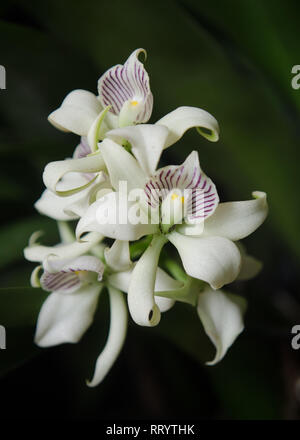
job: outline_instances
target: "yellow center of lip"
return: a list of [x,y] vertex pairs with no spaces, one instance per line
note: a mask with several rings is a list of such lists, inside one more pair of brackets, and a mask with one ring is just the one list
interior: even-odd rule
[[[174,193],[173,193],[171,197],[172,202],[173,201],[177,199],[178,198],[179,198],[178,194]],[[184,203],[184,198],[182,195],[181,200],[181,202]]]
[[134,106],[138,105],[138,101],[134,100],[132,102],[131,100],[131,105]]

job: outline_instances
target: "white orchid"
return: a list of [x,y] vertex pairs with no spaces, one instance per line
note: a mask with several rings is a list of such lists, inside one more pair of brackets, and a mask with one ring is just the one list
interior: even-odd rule
[[[95,386],[103,380],[119,354],[125,340],[127,325],[127,307],[123,296],[126,292],[130,314],[136,323],[143,326],[156,326],[160,321],[161,313],[170,309],[176,301],[188,303],[196,308],[206,333],[217,349],[214,359],[207,363],[212,365],[220,361],[244,327],[243,320],[246,304],[244,299],[220,289],[238,279],[245,280],[257,275],[262,264],[247,254],[239,241],[250,234],[262,224],[266,217],[268,209],[265,192],[253,192],[253,200],[239,202],[221,203],[214,182],[201,170],[197,151],[193,151],[180,166],[167,166],[157,170],[160,158],[164,150],[177,142],[188,129],[195,127],[202,136],[215,143],[219,137],[218,121],[210,114],[199,108],[183,106],[172,111],[154,124],[148,124],[152,111],[153,101],[148,74],[138,57],[145,49],[136,49],[123,65],[116,65],[105,72],[98,81],[98,96],[86,90],[75,90],[68,94],[59,108],[50,114],[48,119],[58,129],[82,136],[72,158],[49,163],[45,168],[43,178],[46,189],[34,206],[39,212],[58,221],[62,243],[55,246],[42,246],[36,242],[39,233],[34,234],[24,252],[27,259],[40,264],[32,271],[31,284],[50,292],[40,311],[35,337],[36,343],[41,346],[50,346],[68,342],[78,342],[93,321],[100,293],[107,290],[110,298],[111,319],[107,342],[97,360],[94,375],[88,386]],[[158,267],[162,249],[168,243],[173,244],[178,251],[184,270],[178,268],[173,258],[168,257],[170,275]],[[130,258],[130,241],[136,242],[146,235],[150,243],[134,263]],[[75,236],[65,221],[79,219]],[[115,240],[111,248],[106,248],[103,240],[107,237]]]
[[[128,203],[124,221],[120,221],[120,195],[117,191],[109,193],[92,204],[77,225],[77,238],[86,232],[97,231],[108,237],[123,240],[137,240],[145,235],[153,234],[152,242],[136,265],[132,274],[128,295],[129,308],[134,321],[141,325],[150,326],[158,324],[161,316],[154,300],[154,280],[160,252],[165,243],[169,241],[177,248],[185,270],[188,275],[206,282],[214,289],[218,289],[236,279],[241,269],[241,254],[234,242],[247,236],[262,224],[267,214],[266,194],[259,192],[254,193],[254,200],[242,202],[220,203],[215,185],[201,170],[197,153],[193,151],[181,166],[169,166],[157,171],[150,179],[134,158],[118,144],[107,139],[102,142],[102,155],[109,173],[112,186],[118,191],[119,181],[127,181],[128,190],[139,188],[143,190],[143,196],[137,201]],[[182,208],[183,199],[177,192],[190,188],[191,193],[187,215]],[[157,222],[147,217],[145,207],[147,201],[148,208],[154,208],[159,217]],[[164,223],[164,214],[171,204],[175,213],[169,222]],[[100,217],[102,212],[110,212],[115,222],[101,222]],[[150,188],[163,192],[163,196],[151,198]],[[139,212],[141,216],[133,222],[129,218],[130,211]]]
[[[51,113],[48,119],[57,128],[75,133],[86,139],[85,156],[76,159],[52,162],[46,166],[43,177],[46,187],[55,194],[61,196],[67,196],[86,189],[95,180],[84,181],[79,177],[76,186],[73,173],[94,173],[98,174],[106,169],[101,154],[101,141],[107,137],[119,143],[129,147],[146,172],[153,173],[163,150],[177,142],[189,128],[196,127],[199,133],[209,140],[215,142],[219,137],[219,128],[217,120],[203,109],[192,107],[179,107],[156,122],[155,126],[146,123],[152,114],[153,98],[150,88],[149,77],[138,57],[140,53],[146,54],[145,49],[137,49],[130,56],[124,65],[116,65],[103,74],[98,83],[98,96],[84,90],[76,90],[67,95],[60,108]],[[67,176],[70,172],[72,177]]]
[[[68,226],[59,222],[62,244],[48,247],[36,244],[37,234],[33,236],[28,247],[24,250],[25,258],[31,261],[41,263],[32,273],[31,282],[34,287],[40,287],[44,290],[50,292],[39,313],[35,337],[35,342],[42,347],[47,347],[65,343],[77,343],[92,323],[101,291],[106,287],[109,295],[111,315],[109,332],[106,344],[97,360],[93,379],[87,384],[94,387],[101,382],[109,371],[121,351],[126,336],[127,324],[127,307],[123,292],[127,293],[131,274],[135,265],[130,258],[128,241],[115,241],[111,248],[106,248],[101,242],[103,237],[97,233],[92,233],[87,236],[85,242],[77,243]],[[161,292],[171,296],[171,292],[182,288],[182,283],[173,279],[161,269],[157,268],[155,283],[155,291],[158,296]],[[162,313],[169,310],[175,302],[171,298],[157,296],[156,301]]]
[[153,104],[153,97],[150,88],[149,77],[143,65],[138,58],[141,53],[147,54],[144,49],[137,49],[130,56],[124,65],[117,65],[111,68],[101,76],[98,82],[98,96],[86,90],[75,90],[68,94],[59,108],[50,114],[48,118],[51,123],[57,128],[64,131],[70,131],[81,136],[86,136],[89,144],[93,152],[96,148],[98,139],[102,139],[108,129],[131,124],[147,122],[151,116]]

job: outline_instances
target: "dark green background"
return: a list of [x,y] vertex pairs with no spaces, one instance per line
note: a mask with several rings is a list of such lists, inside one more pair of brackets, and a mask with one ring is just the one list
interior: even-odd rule
[[[290,0],[141,1],[123,0],[47,1],[5,1],[0,6],[0,63],[7,68],[7,89],[0,92],[0,196],[1,218],[0,241],[0,323],[7,327],[7,349],[0,351],[1,389],[1,417],[123,419],[129,418],[260,419],[300,418],[300,353],[291,349],[291,327],[300,323],[299,269],[300,247],[299,233],[300,207],[299,199],[300,91],[291,88],[292,66],[300,63],[299,2]],[[107,298],[101,298],[96,323],[77,346],[67,345],[47,350],[35,348],[32,341],[37,314],[45,295],[28,287],[31,264],[23,260],[22,251],[31,233],[39,228],[46,231],[46,240],[53,243],[57,237],[55,223],[36,214],[32,205],[43,189],[41,174],[46,163],[70,156],[77,142],[76,135],[60,133],[47,122],[47,115],[58,106],[69,91],[80,87],[96,93],[97,78],[110,66],[123,62],[136,47],[144,47],[148,53],[146,67],[150,75],[154,101],[153,122],[178,106],[189,105],[204,108],[218,119],[221,130],[220,142],[212,144],[197,135],[196,131],[189,132],[178,144],[165,152],[162,162],[180,163],[191,150],[198,149],[202,167],[215,182],[223,201],[249,199],[254,189],[268,192],[270,213],[266,222],[257,232],[245,240],[248,250],[264,262],[264,270],[255,280],[233,286],[231,290],[246,296],[249,301],[245,331],[218,367],[204,367],[204,361],[212,358],[213,350],[205,335],[195,311],[179,304],[166,315],[158,329],[143,329],[131,324],[126,344],[121,356],[104,383],[95,389],[86,388],[84,380],[91,375],[95,360],[104,343],[109,321]]]

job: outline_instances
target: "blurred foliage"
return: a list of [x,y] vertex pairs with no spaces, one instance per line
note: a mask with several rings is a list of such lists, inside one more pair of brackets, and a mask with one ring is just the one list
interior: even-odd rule
[[[7,70],[7,90],[0,92],[0,198],[1,202],[0,259],[0,324],[7,325],[8,349],[0,352],[1,374],[13,370],[3,378],[3,390],[15,397],[28,391],[26,383],[34,378],[44,382],[42,388],[51,402],[68,393],[75,396],[68,411],[77,417],[156,417],[189,416],[204,418],[296,418],[298,412],[295,389],[286,385],[299,377],[300,362],[290,348],[290,329],[300,318],[299,272],[298,265],[300,256],[299,235],[300,212],[299,195],[299,133],[300,92],[291,88],[292,66],[300,63],[298,23],[300,4],[295,0],[217,0],[213,2],[201,2],[197,0],[166,1],[114,0],[59,1],[15,0],[0,5],[0,62]],[[46,239],[54,243],[57,238],[54,222],[36,215],[33,204],[43,190],[42,171],[47,162],[70,156],[78,140],[75,136],[56,131],[47,121],[47,115],[58,106],[67,93],[78,87],[96,92],[97,78],[110,66],[123,62],[136,47],[145,47],[148,53],[146,67],[150,75],[154,101],[153,122],[180,105],[198,106],[210,112],[218,119],[221,129],[220,143],[211,144],[192,131],[186,134],[179,144],[164,153],[162,162],[180,163],[192,149],[199,149],[202,167],[216,183],[223,201],[248,199],[254,189],[268,192],[270,213],[265,225],[246,241],[247,248],[265,263],[265,269],[258,278],[246,284],[241,283],[231,288],[249,298],[249,310],[246,317],[246,329],[220,365],[209,368],[202,365],[214,355],[195,311],[179,304],[165,316],[158,328],[149,330],[131,326],[128,340],[119,362],[98,390],[88,390],[81,384],[100,349],[98,335],[104,340],[108,319],[104,300],[95,325],[77,347],[59,347],[43,354],[40,361],[31,358],[41,352],[32,343],[33,327],[45,293],[28,288],[31,265],[23,260],[22,251],[31,233],[43,229]],[[117,403],[111,400],[111,389],[117,390],[121,385],[131,394],[130,401],[121,397]],[[43,392],[34,386],[33,396]],[[68,402],[64,396],[59,409]],[[133,256],[139,252],[139,248],[132,248]],[[27,367],[23,365],[26,359],[31,359]],[[17,383],[12,394],[12,383]]]

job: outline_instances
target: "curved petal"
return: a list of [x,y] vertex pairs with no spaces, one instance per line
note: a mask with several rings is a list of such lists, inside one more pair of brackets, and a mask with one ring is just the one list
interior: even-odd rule
[[87,141],[92,151],[93,152],[97,151],[98,147],[98,143],[100,139],[103,139],[108,128],[104,120],[109,109],[109,107],[106,107],[96,118],[92,124],[88,132],[87,137]]
[[235,280],[239,274],[241,263],[241,255],[236,245],[228,239],[221,237],[195,237],[185,236],[174,231],[168,235],[168,239],[172,242],[179,252],[183,265],[187,274],[210,284],[212,288],[217,289]]
[[75,343],[79,341],[92,322],[94,314],[96,309],[101,286],[98,284],[83,287],[75,293],[67,295],[55,292],[51,293],[43,304],[38,317],[35,339],[36,344],[42,347],[52,346],[68,342]]
[[40,273],[43,268],[43,266],[42,265],[38,265],[32,272],[31,274],[30,281],[31,286],[35,288],[39,288],[41,287],[40,282]]
[[73,188],[66,190],[58,190],[58,184],[63,177],[68,173],[72,172],[81,173],[97,173],[105,169],[105,164],[99,151],[92,155],[78,159],[68,159],[61,161],[51,162],[45,167],[43,175],[43,180],[46,187],[53,192],[60,196],[68,196],[85,189],[93,183],[97,176],[83,184],[78,184]]
[[199,295],[197,310],[205,331],[208,336],[216,348],[216,354],[214,359],[206,364],[209,365],[213,365],[220,361],[224,356],[229,348],[244,328],[243,317],[246,307],[246,301],[241,297],[231,294],[227,294],[221,290],[215,291],[208,287],[203,291]]
[[106,71],[101,77],[98,82],[99,99],[104,107],[110,105],[111,111],[114,115],[119,115],[126,107],[126,114],[122,119],[126,119],[125,125],[129,125],[135,123],[142,123],[148,121],[152,113],[153,99],[149,83],[149,77],[143,65],[139,60],[138,57],[141,52],[146,53],[144,49],[137,49],[132,53],[123,66],[118,64]]
[[252,256],[246,254],[242,255],[242,260],[241,269],[239,275],[238,274],[237,280],[245,281],[253,278],[256,277],[261,270],[263,265],[262,262],[258,260]]
[[144,187],[146,176],[136,159],[121,146],[109,139],[105,139],[99,146],[101,153],[109,174],[112,185],[117,192],[119,189],[119,182],[127,182],[128,191]]
[[58,109],[51,113],[48,117],[49,122],[57,128],[63,131],[69,131],[79,135],[84,136],[88,134],[90,128],[102,109],[101,103],[94,94],[88,91],[79,89],[73,91],[68,94]]
[[214,214],[204,222],[204,230],[203,234],[207,236],[216,235],[224,237],[234,241],[239,240],[246,237],[256,230],[264,221],[268,212],[266,193],[257,191],[252,193],[254,199],[252,200],[237,202],[229,202],[219,204]]
[[119,355],[124,343],[126,337],[128,317],[127,310],[127,306],[122,293],[112,287],[109,287],[110,309],[111,310],[110,317],[110,325],[108,338],[104,348],[97,360],[93,377],[91,381],[87,381],[87,386],[93,387],[99,384],[104,379]]
[[172,298],[168,298],[157,296],[155,296],[155,302],[159,309],[161,313],[163,313],[169,310],[174,306],[175,302],[175,300],[170,299]]
[[116,192],[111,192],[99,199],[90,206],[85,214],[77,224],[76,233],[77,238],[81,237],[84,232],[96,231],[107,237],[119,240],[126,241],[138,240],[142,236],[155,233],[158,229],[158,225],[149,223],[148,219],[143,215],[143,211],[141,209],[141,220],[136,223],[131,222],[130,210],[138,203],[128,202],[120,197],[120,194]]
[[162,125],[168,128],[169,132],[169,135],[165,144],[165,149],[178,141],[188,129],[195,127],[202,136],[213,142],[218,141],[219,137],[219,126],[217,120],[210,114],[204,110],[194,107],[183,106],[176,109],[165,116],[155,123],[158,125]]
[[154,293],[156,276],[159,257],[162,248],[166,241],[165,237],[161,235],[162,236],[154,236],[151,243],[136,264],[132,272],[128,292],[128,304],[131,316],[136,323],[143,326],[154,326],[158,324],[160,320],[160,311],[154,300]]
[[84,242],[76,242],[61,245],[51,246],[45,246],[37,244],[28,247],[24,249],[24,255],[27,260],[34,262],[42,262],[50,255],[56,256],[59,260],[73,259],[88,252],[94,245],[103,239],[103,235],[96,232],[92,232],[84,237]]
[[[78,218],[77,214],[70,212],[66,213],[67,205],[72,205],[77,203],[81,198],[86,196],[86,195],[90,188],[86,188],[85,190],[79,193],[72,195],[68,197],[61,197],[46,188],[41,197],[36,201],[34,205],[38,212],[54,219],[63,221],[68,220],[73,220]],[[85,175],[77,173],[69,173],[61,179],[56,186],[58,191],[67,191],[71,188],[73,188],[77,185],[78,186],[83,186],[87,184],[90,180]]]
[[126,271],[132,264],[130,257],[129,242],[127,241],[115,240],[111,247],[104,250],[104,254],[107,265],[114,271]]
[[144,124],[142,125],[130,126],[109,131],[106,136],[115,141],[121,143],[126,139],[131,145],[131,150],[135,156],[145,173],[149,176],[155,172],[167,138],[169,133],[166,127],[156,125]]

